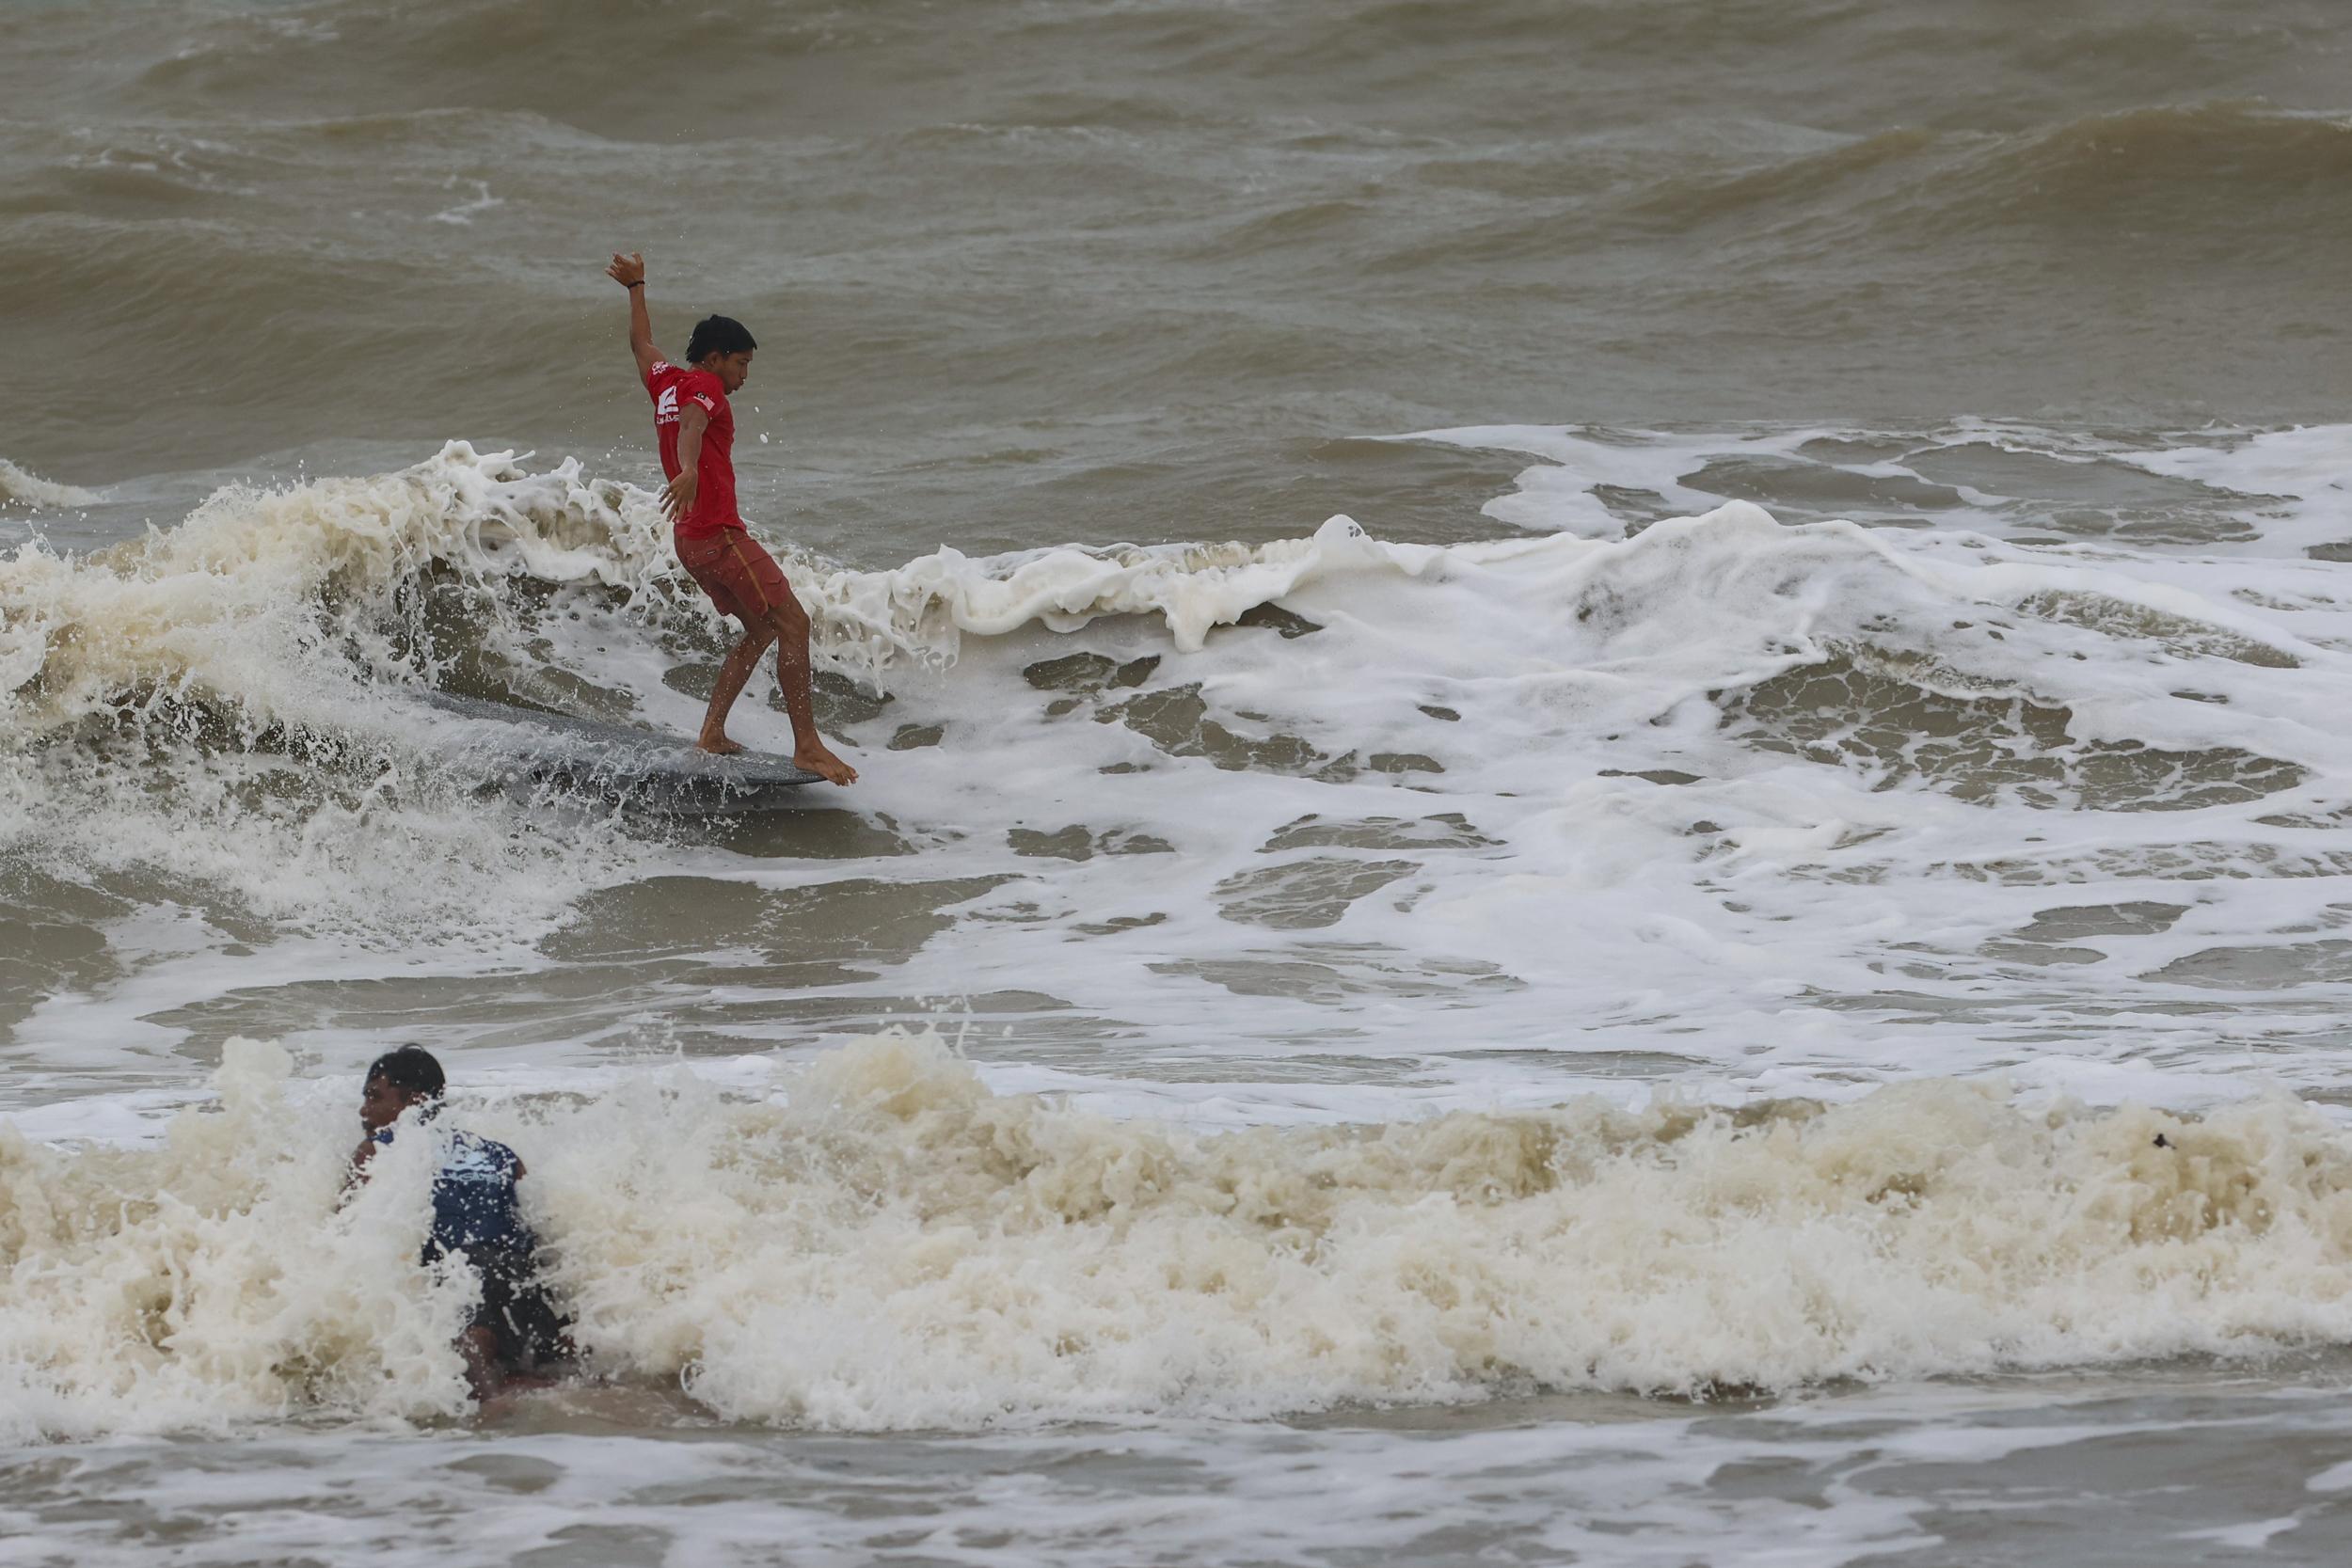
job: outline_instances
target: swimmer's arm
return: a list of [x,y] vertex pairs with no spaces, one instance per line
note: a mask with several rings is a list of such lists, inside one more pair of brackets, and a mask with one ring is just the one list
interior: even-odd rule
[[345,1177],[343,1185],[346,1195],[367,1179],[367,1165],[378,1145],[372,1135],[361,1139],[350,1158],[350,1165]]
[[679,470],[663,492],[662,506],[665,516],[674,520],[688,514],[693,507],[698,490],[700,451],[709,420],[707,412],[691,399],[683,399],[677,451]]
[[648,378],[654,366],[665,358],[653,341],[644,283],[645,270],[642,255],[637,252],[626,257],[615,253],[607,268],[608,275],[626,287],[630,306],[629,344],[636,361],[641,382]]

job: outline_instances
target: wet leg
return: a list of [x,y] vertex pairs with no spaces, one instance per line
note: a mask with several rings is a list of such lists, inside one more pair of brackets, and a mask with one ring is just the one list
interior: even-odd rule
[[784,600],[771,612],[771,627],[777,646],[776,670],[778,681],[794,734],[794,764],[834,784],[845,785],[857,778],[856,770],[837,757],[823,742],[814,721],[808,617],[787,587]]
[[777,634],[771,626],[756,621],[748,626],[744,636],[727,655],[717,674],[697,744],[702,751],[723,754],[743,750],[725,735],[725,722],[734,704],[756,666],[761,654]]

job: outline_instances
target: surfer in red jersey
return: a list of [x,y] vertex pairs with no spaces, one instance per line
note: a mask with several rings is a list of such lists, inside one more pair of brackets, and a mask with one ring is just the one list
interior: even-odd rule
[[794,764],[838,785],[853,782],[858,773],[824,745],[813,715],[808,619],[774,561],[750,535],[737,509],[731,453],[735,426],[728,396],[745,385],[756,345],[748,329],[730,317],[709,315],[694,327],[684,368],[668,362],[652,340],[642,254],[614,255],[606,271],[628,291],[630,303],[629,341],[642,380],[653,401],[661,464],[668,480],[662,500],[679,560],[722,612],[741,621],[745,634],[721,665],[697,745],[707,752],[727,753],[743,749],[725,735],[727,714],[768,645],[775,644],[777,677],[794,734]]

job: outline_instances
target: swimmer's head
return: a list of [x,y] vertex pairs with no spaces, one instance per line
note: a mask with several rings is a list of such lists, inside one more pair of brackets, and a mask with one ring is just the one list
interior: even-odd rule
[[745,325],[731,318],[712,314],[694,325],[686,355],[691,366],[718,374],[727,394],[739,390],[747,379],[756,343]]
[[410,1106],[424,1105],[428,1116],[440,1100],[445,1086],[445,1075],[436,1057],[420,1046],[410,1044],[383,1054],[371,1065],[365,1080],[359,1115],[364,1127],[371,1134],[393,1124]]

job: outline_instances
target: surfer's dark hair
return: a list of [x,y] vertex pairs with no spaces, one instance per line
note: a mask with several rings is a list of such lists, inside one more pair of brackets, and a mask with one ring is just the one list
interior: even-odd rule
[[444,1093],[446,1081],[442,1068],[436,1058],[420,1045],[407,1044],[381,1055],[371,1064],[366,1076],[367,1083],[381,1080],[395,1089],[419,1096],[428,1101],[438,1101]]
[[715,355],[729,355],[755,350],[757,345],[753,336],[742,324],[732,318],[715,314],[705,318],[693,327],[687,351],[689,365],[698,364],[707,357]]

